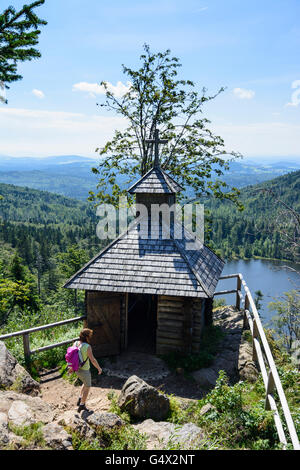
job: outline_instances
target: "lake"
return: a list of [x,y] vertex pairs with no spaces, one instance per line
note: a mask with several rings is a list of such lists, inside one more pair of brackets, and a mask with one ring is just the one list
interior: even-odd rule
[[[222,275],[240,273],[242,274],[252,294],[255,299],[255,291],[260,290],[264,296],[261,302],[262,306],[260,313],[262,321],[265,324],[269,322],[276,312],[272,311],[268,308],[268,304],[272,301],[278,299],[283,293],[300,286],[300,276],[296,273],[290,270],[286,266],[300,271],[300,265],[291,262],[267,260],[258,260],[239,260],[226,262]],[[236,279],[220,281],[216,290],[230,290],[236,287]],[[235,294],[224,296],[225,297],[228,304],[235,304]],[[220,298],[223,296],[218,296]]]

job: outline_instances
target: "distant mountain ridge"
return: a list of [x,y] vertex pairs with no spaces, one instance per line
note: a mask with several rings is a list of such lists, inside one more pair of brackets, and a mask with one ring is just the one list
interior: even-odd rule
[[[95,159],[76,155],[66,155],[41,158],[35,158],[27,157],[15,158],[7,156],[0,156],[0,182],[10,184],[37,189],[54,193],[81,200],[86,200],[88,196],[89,191],[96,191],[98,176],[92,173],[91,168],[97,166],[98,160],[96,156]],[[230,186],[241,188],[251,184],[257,184],[296,170],[300,170],[300,162],[286,161],[282,161],[257,163],[245,160],[231,162],[229,171],[224,173],[221,178]],[[127,183],[124,175],[120,175],[118,183],[125,188]]]

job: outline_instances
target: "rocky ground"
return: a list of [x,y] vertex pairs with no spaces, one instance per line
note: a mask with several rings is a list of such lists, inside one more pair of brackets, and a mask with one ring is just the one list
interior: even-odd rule
[[[4,343],[0,343],[0,391],[0,425],[0,448],[24,448],[25,440],[17,429],[38,423],[42,448],[61,449],[72,449],[71,431],[75,430],[83,439],[91,440],[99,436],[99,429],[118,429],[126,425],[117,415],[108,412],[111,404],[108,398],[109,392],[114,392],[119,401],[119,405],[135,417],[137,423],[132,428],[146,436],[146,445],[148,449],[163,448],[171,441],[182,448],[191,448],[206,438],[200,429],[190,422],[179,428],[165,421],[170,401],[161,392],[174,395],[182,404],[203,397],[215,384],[219,370],[225,370],[232,383],[240,379],[255,380],[257,371],[252,360],[252,348],[242,337],[242,314],[231,307],[224,307],[215,312],[215,323],[221,327],[225,334],[213,363],[210,367],[194,372],[192,377],[186,377],[184,373],[171,373],[161,359],[151,355],[127,353],[114,360],[103,361],[104,374],[93,378],[91,390],[88,401],[88,408],[93,411],[78,414],[76,404],[79,395],[80,387],[72,384],[61,377],[58,370],[42,372],[39,384],[20,366],[5,347]],[[128,401],[133,405],[129,411],[125,406]],[[25,445],[30,448],[30,442]],[[105,442],[99,443],[105,447]]]

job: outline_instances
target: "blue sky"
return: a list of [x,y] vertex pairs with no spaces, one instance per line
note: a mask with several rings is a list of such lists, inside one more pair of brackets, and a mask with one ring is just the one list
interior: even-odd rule
[[[204,85],[212,94],[223,85],[227,90],[204,109],[204,115],[212,121],[211,128],[225,139],[228,149],[238,151],[251,158],[282,157],[300,159],[300,4],[299,0],[246,0],[242,2],[237,0],[135,1],[128,2],[117,0],[111,3],[98,0],[47,0],[45,5],[39,9],[39,15],[48,21],[41,34],[39,48],[42,54],[42,59],[22,64],[19,68],[24,80],[13,84],[7,93],[8,105],[0,104],[0,154],[16,156],[41,156],[67,154],[95,155],[95,148],[104,144],[116,128],[125,125],[121,118],[100,110],[96,105],[103,97],[99,83],[103,80],[110,82],[119,91],[128,79],[122,75],[121,65],[137,66],[143,43],[148,43],[153,51],[162,51],[168,48],[181,60],[181,77],[193,80],[200,91]],[[0,11],[10,4],[19,9],[26,0],[1,1]]]

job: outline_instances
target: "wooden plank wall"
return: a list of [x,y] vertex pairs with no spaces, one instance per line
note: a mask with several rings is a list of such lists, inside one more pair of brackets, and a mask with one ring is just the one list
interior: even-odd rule
[[195,352],[199,351],[203,329],[205,324],[205,299],[196,299],[185,297],[158,296],[157,319],[157,333],[156,348],[157,354],[166,354],[173,351],[178,351],[186,353]]
[[203,299],[193,299],[192,303],[193,319],[194,320],[193,325],[192,353],[193,352],[198,352],[200,347],[201,342],[201,338],[205,321],[205,300]]
[[162,296],[158,296],[157,311],[157,322],[156,345],[156,350],[157,354],[166,354],[173,351],[182,351],[184,348],[184,342],[185,322],[184,309],[185,299],[184,297]]
[[128,295],[126,292],[122,297],[121,301],[120,320],[120,328],[121,346],[121,350],[125,350],[127,348],[128,332]]

